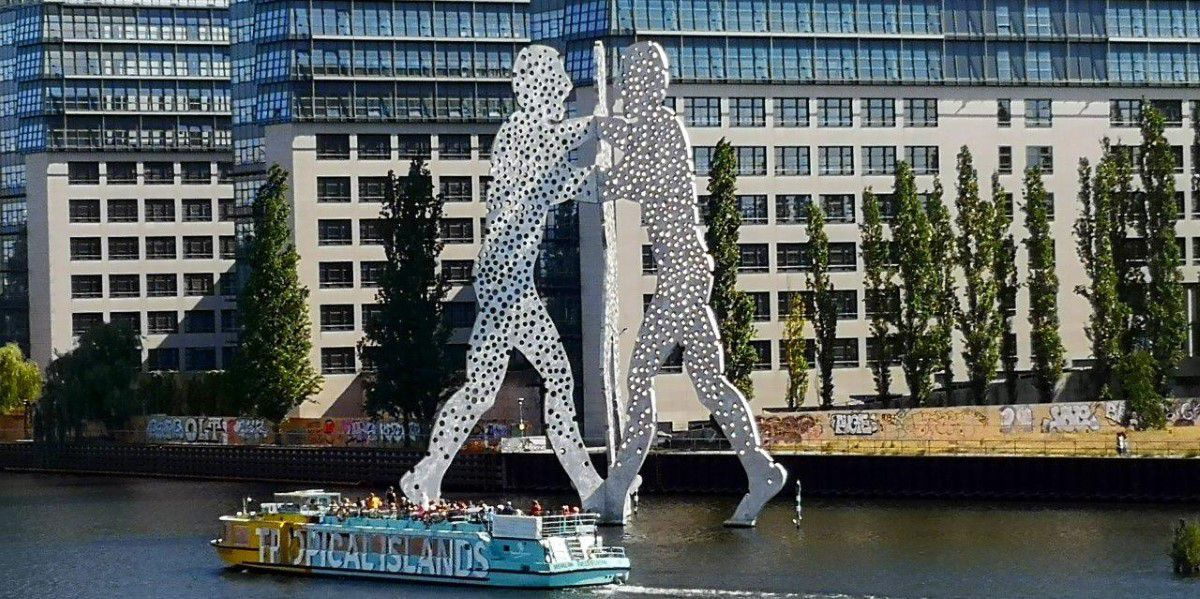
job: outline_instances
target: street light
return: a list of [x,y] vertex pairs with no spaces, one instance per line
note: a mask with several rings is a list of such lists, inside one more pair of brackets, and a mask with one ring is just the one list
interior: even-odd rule
[[518,429],[522,438],[525,436],[525,425],[523,411],[525,399],[522,397],[518,397],[519,414],[519,418]]

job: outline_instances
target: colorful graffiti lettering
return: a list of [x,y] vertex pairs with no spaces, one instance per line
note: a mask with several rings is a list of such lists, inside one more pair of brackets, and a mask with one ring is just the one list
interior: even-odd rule
[[787,444],[820,439],[824,428],[820,422],[811,415],[806,415],[765,418],[760,420],[760,430],[765,443]]
[[880,431],[882,427],[874,414],[862,412],[855,413],[843,413],[831,414],[833,433],[838,436],[870,436]]
[[1169,422],[1175,426],[1195,426],[1197,420],[1200,420],[1200,400],[1179,400],[1173,405],[1168,418]]
[[1029,432],[1033,432],[1035,428],[1032,408],[1028,406],[1011,406],[1005,406],[1000,409],[1000,432],[1007,434]]
[[1094,432],[1100,430],[1100,423],[1096,416],[1093,406],[1089,404],[1063,404],[1051,406],[1049,410],[1051,416],[1043,421],[1042,428],[1044,432]]
[[146,432],[147,440],[152,442],[171,443],[251,444],[263,443],[271,436],[271,426],[262,418],[154,416],[147,419]]

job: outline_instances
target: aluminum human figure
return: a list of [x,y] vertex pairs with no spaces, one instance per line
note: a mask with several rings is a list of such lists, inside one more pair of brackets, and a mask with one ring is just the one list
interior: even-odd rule
[[682,347],[684,367],[701,402],[710,410],[746,470],[750,488],[726,524],[752,526],[763,506],[784,487],[787,472],[762,448],[757,427],[746,399],[724,375],[724,358],[715,316],[709,305],[714,265],[698,227],[693,170],[688,135],[672,110],[664,106],[669,74],[665,53],[657,43],[643,42],[623,49],[619,100],[623,113],[600,121],[600,138],[614,147],[619,159],[605,180],[603,201],[629,200],[639,202],[657,267],[656,293],[645,314],[629,367],[627,424],[607,479],[588,508],[600,510],[607,521],[624,523],[630,512],[630,493],[638,483],[638,474],[655,437],[657,416],[652,380],[675,347]]
[[558,332],[537,292],[534,273],[547,215],[553,206],[580,196],[585,200],[596,193],[591,178],[593,169],[572,167],[568,153],[592,137],[592,117],[564,120],[566,99],[572,86],[556,50],[533,44],[518,54],[513,71],[513,87],[519,107],[500,128],[493,147],[486,233],[473,275],[479,309],[467,353],[466,383],[438,410],[427,454],[400,482],[408,499],[421,502],[439,499],[444,474],[477,421],[492,405],[505,376],[511,351],[519,351],[541,375],[546,391],[544,402],[548,441],[582,498],[590,497],[601,481],[589,458],[575,418],[572,370]]

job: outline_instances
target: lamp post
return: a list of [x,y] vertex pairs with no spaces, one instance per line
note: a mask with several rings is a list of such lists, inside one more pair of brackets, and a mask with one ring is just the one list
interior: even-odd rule
[[522,396],[518,398],[519,416],[518,428],[521,438],[525,437],[524,407],[525,400]]

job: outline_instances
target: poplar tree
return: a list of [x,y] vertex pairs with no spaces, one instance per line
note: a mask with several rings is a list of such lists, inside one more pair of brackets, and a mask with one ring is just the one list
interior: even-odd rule
[[805,304],[800,293],[792,293],[788,306],[788,313],[785,325],[783,348],[788,370],[787,407],[794,409],[802,406],[807,391],[810,366],[807,359],[807,342],[804,334],[807,323]]
[[860,227],[861,237],[861,247],[865,272],[865,299],[870,311],[870,333],[875,342],[875,360],[870,364],[875,384],[877,399],[885,401],[891,397],[891,368],[894,358],[894,338],[893,323],[897,316],[892,302],[899,292],[894,280],[895,272],[893,264],[891,243],[884,236],[880,201],[869,189],[864,192],[863,209],[863,222]]
[[389,171],[380,222],[385,258],[376,295],[379,316],[364,322],[365,335],[358,345],[364,365],[370,364],[372,372],[364,380],[367,412],[377,416],[386,414],[406,422],[416,419],[425,426],[432,420],[439,401],[443,399],[461,365],[448,361],[446,347],[451,331],[443,319],[443,301],[448,291],[448,284],[438,271],[438,259],[443,247],[439,232],[444,202],[435,195],[432,178],[422,159],[412,160],[407,176],[399,178]]
[[259,190],[253,203],[253,234],[247,255],[248,277],[238,299],[242,327],[239,348],[232,372],[235,387],[242,392],[244,412],[277,422],[321,387],[322,379],[314,370],[310,356],[312,348],[307,288],[300,284],[297,269],[299,257],[291,238],[289,204],[286,196],[288,172],[273,164],[268,173],[267,180]]
[[992,192],[992,201],[996,209],[995,234],[1000,243],[993,269],[992,275],[999,285],[999,301],[1001,313],[1001,328],[1000,359],[1004,374],[1006,401],[1011,404],[1017,402],[1017,387],[1018,381],[1016,340],[1013,325],[1013,316],[1008,315],[1004,305],[1006,300],[1015,307],[1019,283],[1017,275],[1016,262],[1017,253],[1015,240],[1011,230],[1012,220],[1013,201],[1011,196],[1000,183],[998,174],[994,173],[991,180]]
[[957,156],[956,221],[958,232],[955,247],[957,264],[962,269],[965,306],[959,308],[956,313],[958,327],[963,337],[963,359],[967,372],[972,402],[979,405],[985,401],[988,385],[996,373],[1004,330],[1003,315],[1000,304],[1000,289],[1003,281],[998,278],[995,266],[1002,250],[1001,241],[1003,220],[994,201],[981,198],[977,173],[970,150],[964,145]]
[[1028,236],[1025,242],[1028,255],[1029,320],[1031,327],[1031,360],[1035,386],[1043,403],[1053,401],[1055,388],[1062,375],[1065,362],[1065,351],[1060,338],[1057,299],[1059,283],[1055,269],[1054,240],[1050,230],[1049,215],[1049,198],[1044,186],[1040,169],[1036,168],[1027,169],[1024,180],[1025,222]]
[[1187,306],[1179,267],[1182,261],[1181,251],[1176,239],[1176,222],[1178,211],[1175,199],[1175,163],[1170,144],[1164,137],[1164,116],[1150,104],[1144,103],[1141,122],[1140,178],[1145,199],[1145,240],[1147,252],[1147,279],[1144,316],[1146,343],[1155,363],[1154,378],[1155,388],[1161,396],[1168,396],[1174,374],[1184,355],[1184,345],[1187,340]]
[[938,363],[940,350],[933,327],[938,305],[937,266],[932,263],[931,245],[933,237],[927,211],[917,194],[912,169],[906,162],[900,162],[897,168],[894,191],[899,210],[892,232],[896,247],[898,282],[901,293],[901,306],[896,325],[896,347],[914,407],[925,404],[930,397],[932,389],[931,375]]
[[813,325],[815,337],[815,347],[820,381],[819,386],[820,404],[823,409],[831,409],[833,400],[833,377],[834,355],[837,333],[837,307],[829,274],[829,240],[824,228],[825,218],[823,207],[817,201],[809,205],[807,223],[808,245],[811,264],[808,277],[808,285],[813,298]]
[[1078,167],[1080,214],[1074,226],[1077,250],[1088,284],[1077,286],[1075,291],[1089,301],[1091,310],[1085,332],[1091,344],[1092,365],[1091,376],[1101,399],[1113,399],[1114,387],[1113,373],[1124,352],[1122,341],[1127,334],[1128,308],[1119,297],[1119,279],[1114,252],[1114,235],[1119,199],[1116,195],[1114,153],[1105,139],[1103,156],[1095,168],[1094,179],[1091,165],[1085,157],[1081,159]]
[[738,268],[740,263],[739,232],[742,217],[736,192],[737,160],[733,147],[723,138],[715,148],[707,187],[709,194],[707,231],[705,236],[708,249],[714,260],[714,281],[710,302],[718,323],[724,355],[725,375],[744,395],[748,400],[753,398],[753,386],[750,376],[757,357],[751,342],[754,336],[753,314],[754,310],[753,302],[749,295],[736,289]]
[[959,308],[955,282],[955,237],[949,212],[944,201],[944,191],[940,180],[935,179],[933,192],[928,198],[926,208],[929,220],[931,236],[930,255],[935,304],[934,309],[933,342],[936,354],[936,366],[941,375],[946,402],[952,399],[953,376],[952,361],[953,342],[952,338],[955,322],[955,314]]

